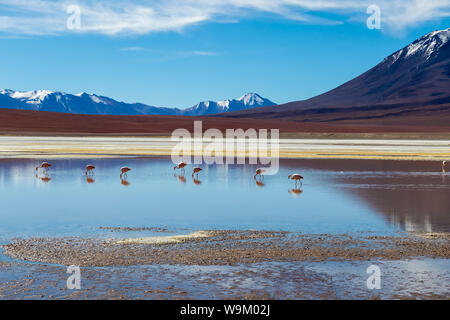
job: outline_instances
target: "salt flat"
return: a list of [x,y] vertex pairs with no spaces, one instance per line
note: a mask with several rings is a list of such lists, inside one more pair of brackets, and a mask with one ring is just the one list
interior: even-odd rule
[[[0,158],[89,158],[131,156],[170,155],[173,148],[180,142],[172,141],[170,137],[100,137],[88,136],[84,137],[50,136],[0,136]],[[450,140],[424,140],[402,139],[279,139],[279,157],[284,158],[331,158],[354,159],[397,159],[420,160],[450,160]],[[212,142],[202,140],[203,149]],[[269,139],[269,150],[276,145],[270,145]],[[192,138],[191,142],[198,141]],[[225,144],[225,139],[221,141]],[[203,151],[197,151],[196,154]]]

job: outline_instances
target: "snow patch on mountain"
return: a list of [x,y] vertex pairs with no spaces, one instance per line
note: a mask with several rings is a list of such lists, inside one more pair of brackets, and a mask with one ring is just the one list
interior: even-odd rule
[[277,104],[269,100],[262,97],[255,93],[248,93],[236,99],[221,100],[216,102],[214,101],[204,101],[199,103],[188,109],[182,110],[182,115],[205,115],[236,111],[248,109],[257,107],[272,106]]
[[416,40],[404,48],[385,58],[383,62],[382,66],[389,68],[397,62],[403,61],[407,61],[413,58],[422,58],[425,62],[438,53],[441,48],[449,42],[450,38],[450,28],[444,30],[434,31]]
[[425,58],[427,60],[444,45],[449,41],[450,37],[450,28],[445,30],[435,31],[430,33],[413,42],[404,49],[401,49],[406,51],[406,57],[412,56],[416,54],[422,54]]
[[24,101],[29,104],[38,104],[42,102],[47,96],[54,93],[55,92],[47,90],[23,91],[14,91],[12,90],[6,89],[0,91],[1,94],[5,94],[14,99],[18,99],[19,100]]

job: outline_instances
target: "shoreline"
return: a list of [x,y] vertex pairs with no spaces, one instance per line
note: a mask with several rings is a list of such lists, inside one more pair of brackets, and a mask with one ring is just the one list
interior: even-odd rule
[[[0,136],[0,158],[56,159],[61,158],[110,158],[152,156],[170,156],[173,147],[177,145],[178,141],[171,141],[170,137],[157,136],[153,137],[129,137],[119,136],[115,137],[91,136]],[[303,139],[297,138],[279,138],[279,158],[294,159],[363,159],[408,160],[426,160],[441,161],[450,159],[450,139],[433,140],[429,139],[357,139],[353,138],[333,139],[323,137]],[[224,153],[217,153],[218,156],[236,155]],[[193,156],[202,155],[202,151],[192,153]],[[211,142],[203,141],[203,149]],[[248,157],[248,149],[245,156]]]
[[450,237],[448,233],[432,234],[413,234],[393,236],[383,236],[366,233],[358,234],[305,234],[296,232],[255,230],[199,230],[188,235],[156,236],[145,238],[119,238],[108,239],[73,237],[51,238],[16,238],[9,243],[1,246],[4,250],[3,255],[15,260],[60,265],[75,265],[85,267],[104,267],[142,265],[218,265],[216,266],[272,262],[317,261],[334,261],[339,262],[381,260],[403,260],[413,258],[450,258]]

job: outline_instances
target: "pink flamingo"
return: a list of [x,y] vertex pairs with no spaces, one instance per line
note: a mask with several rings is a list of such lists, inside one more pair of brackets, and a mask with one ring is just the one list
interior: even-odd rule
[[259,176],[261,180],[264,180],[263,172],[264,174],[265,170],[261,168],[257,168],[259,169],[256,169],[255,173],[254,178],[256,181],[256,177]]
[[124,166],[126,167],[121,167],[121,172],[120,177],[122,180],[123,175],[126,179],[127,175],[127,172],[131,171],[131,168]]
[[42,162],[37,168],[36,166],[36,171],[40,170],[38,169],[43,169],[45,173],[47,170],[48,172],[48,170],[52,165],[50,163],[46,162]]
[[178,169],[182,169],[181,170],[184,174],[184,168],[187,164],[184,162],[180,162],[178,165],[174,166],[174,170]]
[[288,175],[288,179],[294,180],[295,181],[295,185],[297,188],[297,183],[300,182],[300,186],[302,185],[302,181],[301,181],[303,178],[303,176],[297,173],[292,174]]
[[195,174],[196,175],[198,179],[198,175],[201,170],[202,172],[202,168],[198,167],[194,167],[192,175],[193,178]]
[[85,175],[88,176],[88,174],[93,175],[94,169],[97,168],[93,165],[88,165],[87,164],[86,169]]

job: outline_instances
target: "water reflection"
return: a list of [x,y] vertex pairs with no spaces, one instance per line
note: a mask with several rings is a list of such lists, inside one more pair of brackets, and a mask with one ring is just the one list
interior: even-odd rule
[[333,183],[332,188],[339,188],[340,192],[368,206],[392,225],[407,231],[416,232],[450,232],[450,188],[448,174],[436,170],[436,161],[393,161],[361,160],[299,160],[299,164],[310,169],[328,171],[327,177],[324,177],[324,183]]
[[95,179],[91,178],[93,177],[88,177],[87,175],[86,180],[86,181],[88,184],[92,184],[95,183]]
[[[13,229],[25,230],[27,224],[32,231],[39,225],[47,231],[74,225],[74,233],[79,232],[80,225],[92,230],[101,225],[126,225],[145,226],[158,224],[183,228],[243,228],[289,230],[296,230],[307,233],[342,233],[356,231],[392,231],[396,230],[446,232],[450,231],[450,188],[448,174],[436,169],[436,161],[316,160],[280,160],[279,174],[259,179],[251,180],[257,167],[249,165],[214,165],[207,168],[208,178],[203,181],[193,176],[193,183],[186,183],[186,176],[174,174],[170,158],[131,158],[126,161],[138,174],[133,178],[132,193],[121,187],[131,185],[124,173],[119,185],[116,180],[124,159],[98,159],[92,162],[97,167],[94,178],[84,174],[85,160],[52,160],[51,177],[35,170],[36,160],[0,159],[0,191],[2,206],[0,217],[0,233]],[[301,172],[308,184],[300,188],[286,178],[291,172]],[[196,207],[191,198],[198,196],[197,187],[202,184],[202,205]],[[81,197],[90,204],[88,209],[78,201]],[[42,194],[50,192],[53,196],[51,201]],[[302,209],[297,206],[300,194]],[[30,201],[23,202],[25,192]],[[86,188],[86,184],[93,184],[92,188]],[[192,165],[185,168],[192,171]]]
[[182,175],[174,174],[174,177],[178,179],[181,183],[185,184],[186,182],[186,178]]
[[263,182],[256,179],[255,178],[255,183],[257,187],[264,187],[265,186],[265,182],[264,184]]
[[294,189],[290,189],[289,188],[288,193],[293,195],[295,196],[299,195],[303,193],[303,190],[302,190],[298,188],[292,188]]
[[51,181],[52,179],[46,174],[45,174],[41,176],[38,174],[37,173],[35,177],[37,177],[35,178],[45,183],[47,183]]
[[131,183],[125,178],[121,178],[121,184],[124,186],[129,186]]

